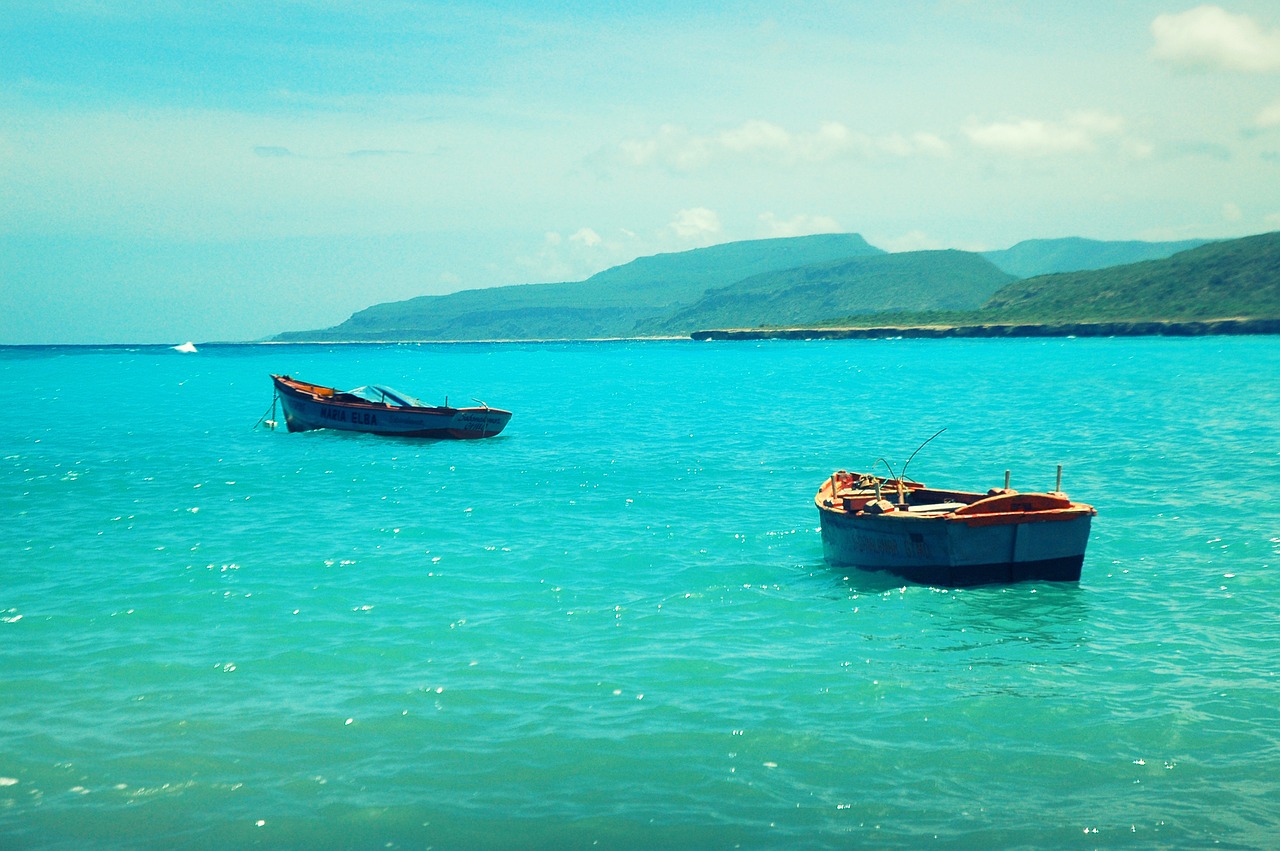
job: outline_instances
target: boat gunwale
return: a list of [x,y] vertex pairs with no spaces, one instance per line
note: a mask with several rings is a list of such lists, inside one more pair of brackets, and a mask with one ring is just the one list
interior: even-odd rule
[[[336,398],[339,394],[350,396],[347,392],[332,387],[304,382],[287,375],[271,374],[278,390],[299,398],[319,404],[345,408],[366,409],[379,412],[386,411],[393,411],[450,415],[458,413],[486,412],[501,415],[511,416],[512,412],[499,408],[484,406],[455,407],[449,406],[396,406],[385,402],[380,403],[353,397],[349,400]],[[316,390],[329,391],[329,395],[316,392]]]
[[[957,501],[965,504],[946,511],[912,511],[910,505],[904,510],[895,504],[893,509],[878,514],[865,512],[865,506],[877,498],[874,483],[880,484],[880,494],[895,495],[899,480],[863,474],[850,474],[840,469],[823,482],[814,498],[819,512],[864,523],[939,522],[960,523],[972,527],[1029,523],[1068,521],[1083,516],[1097,516],[1097,510],[1090,504],[1073,501],[1062,492],[1021,492],[999,489],[986,493],[928,488],[923,483],[906,480],[902,482],[905,495],[926,493],[937,502],[923,504],[918,507]],[[1048,499],[1059,504],[1054,507],[995,511],[970,510],[989,500],[997,504],[1014,497],[1030,498],[1034,503]],[[840,488],[832,491],[833,482],[840,476],[852,476],[852,481],[861,484],[870,479],[872,487],[852,488],[847,496],[840,496]]]

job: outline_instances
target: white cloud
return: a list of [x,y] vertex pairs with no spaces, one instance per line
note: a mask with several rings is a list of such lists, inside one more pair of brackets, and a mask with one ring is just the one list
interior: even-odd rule
[[1228,222],[1239,222],[1243,217],[1242,209],[1235,203],[1228,202],[1223,205],[1222,211],[1223,219]]
[[917,133],[907,136],[895,133],[866,140],[867,146],[879,152],[902,158],[916,156],[943,157],[950,156],[951,146],[938,136],[928,133]]
[[1264,72],[1280,70],[1280,30],[1267,31],[1249,16],[1232,14],[1217,6],[1203,5],[1185,12],[1157,16],[1150,26],[1155,42],[1151,55],[1178,66],[1197,68],[1220,68],[1250,72]]
[[827,216],[798,214],[789,219],[780,220],[772,213],[766,212],[759,216],[762,236],[767,238],[800,236],[823,233],[840,233],[841,229],[835,219]]
[[691,136],[684,128],[673,125],[663,125],[655,138],[644,140],[625,140],[619,146],[623,161],[634,166],[647,166],[657,164],[679,171],[689,171],[706,164],[710,158],[710,140]]
[[1126,139],[1123,144],[1123,150],[1132,158],[1137,160],[1150,158],[1155,153],[1155,147],[1150,143],[1142,140],[1134,139]]
[[934,134],[926,133],[915,133],[911,138],[915,151],[921,154],[938,157],[949,156],[951,152],[950,147],[944,140]]
[[898,253],[912,251],[934,250],[946,247],[936,239],[919,230],[914,230],[897,237],[887,238],[877,238],[872,242],[877,246],[891,253]]
[[800,152],[803,158],[816,161],[822,161],[836,157],[849,152],[865,148],[865,137],[851,130],[840,122],[829,121],[821,124],[816,132],[799,137]]
[[668,227],[680,240],[691,241],[700,241],[717,234],[722,230],[718,214],[712,210],[702,207],[680,210]]
[[545,281],[570,281],[583,280],[604,269],[633,259],[637,254],[636,234],[623,228],[603,237],[595,228],[583,226],[567,238],[557,231],[546,232],[542,244],[533,252],[519,256],[516,260],[526,280]]
[[573,242],[589,248],[599,245],[602,241],[598,233],[589,227],[583,227],[573,234],[569,239]]
[[1276,127],[1280,126],[1280,101],[1276,101],[1266,107],[1258,113],[1255,122],[1258,127],[1267,128]]
[[940,157],[951,156],[951,146],[937,135],[929,133],[917,133],[907,136],[895,133],[867,140],[867,144],[878,152],[901,158],[906,158],[915,156]]
[[1119,134],[1123,126],[1121,119],[1099,113],[1086,112],[1071,115],[1063,122],[1050,122],[1034,119],[1028,119],[971,126],[964,131],[971,142],[978,147],[1019,156],[1035,157],[1095,151],[1101,139]]
[[761,120],[749,120],[739,127],[720,134],[719,141],[726,149],[738,151],[786,151],[794,145],[791,134],[780,126]]
[[746,159],[787,166],[805,163],[824,163],[844,157],[890,156],[903,158],[915,156],[939,157],[950,155],[950,146],[938,136],[930,133],[871,135],[855,131],[837,121],[823,122],[812,132],[793,132],[778,124],[758,119],[750,119],[737,126],[712,135],[695,135],[676,125],[663,125],[654,137],[647,139],[629,139],[618,144],[621,162],[635,166],[656,166],[679,172],[688,172],[714,164]]

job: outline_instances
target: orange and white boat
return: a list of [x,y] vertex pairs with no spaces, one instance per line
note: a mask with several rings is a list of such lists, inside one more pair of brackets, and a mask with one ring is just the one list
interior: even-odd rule
[[1038,580],[1078,582],[1092,521],[1097,512],[1091,505],[1075,502],[1061,492],[1061,466],[1056,490],[1048,493],[1019,493],[1006,486],[983,493],[935,489],[911,480],[837,471],[824,482],[816,495],[825,559],[833,565],[886,571],[918,583],[953,587]]

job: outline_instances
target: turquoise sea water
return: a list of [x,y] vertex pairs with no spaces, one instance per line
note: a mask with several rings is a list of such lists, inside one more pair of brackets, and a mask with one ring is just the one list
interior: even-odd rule
[[[1274,338],[208,347],[188,356],[164,348],[0,350],[0,847],[413,848],[1276,847],[1280,838],[1280,341]],[[1021,490],[1049,489],[1062,462],[1065,491],[1099,508],[1081,582],[943,591],[824,565],[812,494],[833,468],[868,469],[883,455],[899,465],[921,441],[946,426],[910,467],[923,482],[975,489],[1001,484],[1005,468]],[[439,442],[253,428],[271,402],[269,371],[342,386],[384,382],[433,401],[479,398],[516,413],[499,439]]]

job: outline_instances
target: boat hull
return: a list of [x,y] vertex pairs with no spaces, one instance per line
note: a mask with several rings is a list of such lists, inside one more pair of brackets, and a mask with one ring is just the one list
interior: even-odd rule
[[1071,501],[1063,492],[1020,493],[1007,487],[982,493],[933,488],[905,479],[886,479],[839,470],[819,488],[815,501],[819,514],[824,556],[831,565],[889,572],[914,582],[953,587],[1037,580],[1079,582],[1093,515],[1097,513],[1091,505]]
[[456,408],[396,407],[371,403],[363,404],[326,401],[298,391],[277,379],[276,384],[287,428],[290,432],[329,429],[393,436],[444,439],[480,439],[494,436],[502,432],[512,415],[509,411],[493,408]]
[[984,524],[976,518],[932,517],[849,514],[819,509],[824,556],[833,565],[889,572],[917,583],[955,587],[1034,580],[1079,582],[1092,517],[1091,513],[1080,512],[1071,516]]

